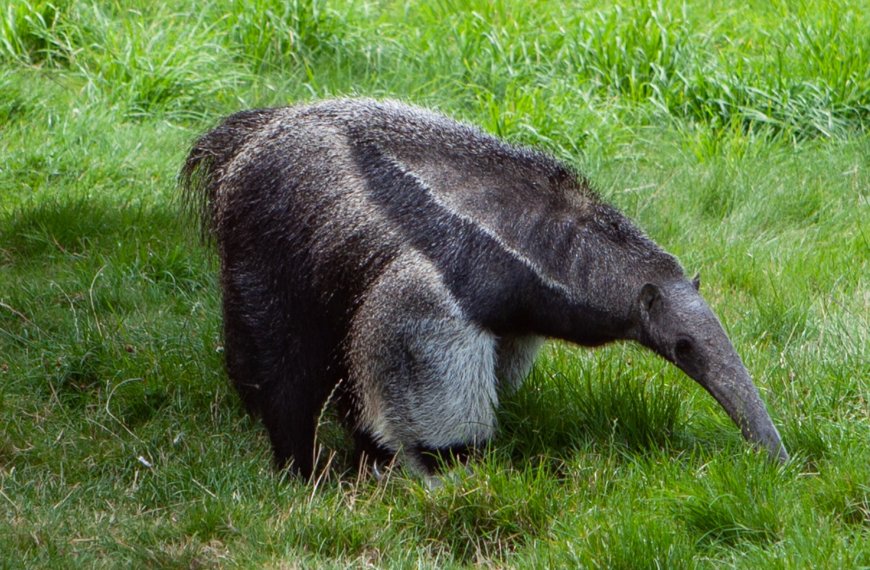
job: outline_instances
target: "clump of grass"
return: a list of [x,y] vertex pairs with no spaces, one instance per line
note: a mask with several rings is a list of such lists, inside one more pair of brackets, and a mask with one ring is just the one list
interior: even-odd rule
[[672,446],[683,420],[683,397],[678,386],[668,383],[645,365],[648,356],[637,350],[621,347],[612,347],[597,353],[586,354],[566,347],[560,347],[549,351],[523,389],[506,403],[502,423],[504,435],[507,439],[517,438],[518,452],[525,454],[550,453],[563,453],[573,447],[581,447],[591,440],[601,444],[636,451]]
[[321,0],[242,0],[229,2],[215,2],[210,8],[215,15],[222,15],[217,25],[233,45],[233,52],[246,61],[254,71],[268,70],[284,72],[297,65],[309,64],[312,58],[330,46],[337,33],[337,19],[327,9],[326,1]]
[[[864,460],[870,446],[870,428],[865,421],[854,427],[855,434],[839,433],[828,435],[827,453],[820,457],[816,457],[810,466],[815,480],[812,489],[814,503],[837,523],[864,532],[870,527],[870,464]],[[833,431],[833,425],[827,431]],[[850,435],[857,436],[851,439]]]
[[564,52],[580,82],[590,82],[595,88],[636,103],[648,102],[668,115],[702,122],[717,129],[738,127],[746,131],[777,132],[794,137],[834,136],[851,128],[866,129],[870,110],[867,103],[870,92],[870,74],[867,70],[866,24],[853,6],[833,1],[825,18],[808,20],[800,10],[782,14],[778,28],[761,40],[762,53],[721,48],[729,42],[715,28],[703,33],[691,32],[685,6],[680,10],[666,4],[619,6],[573,17],[568,28],[576,31],[565,39]]
[[103,344],[86,344],[73,347],[65,354],[56,358],[54,362],[46,362],[46,367],[52,376],[49,382],[51,397],[66,407],[74,409],[83,407],[88,403],[94,401],[94,393],[99,391],[103,386],[103,368],[106,364],[106,357],[102,354]]
[[21,0],[7,3],[0,14],[0,60],[8,60],[29,64],[54,63],[59,59],[65,59],[56,50],[55,28],[68,8],[68,2],[61,0],[54,1],[38,0]]
[[666,9],[661,5],[638,4],[627,8],[619,5],[610,9],[600,10],[590,15],[573,18],[568,27],[572,30],[571,37],[564,49],[570,63],[580,76],[592,82],[595,87],[624,97],[634,103],[643,102],[655,96],[661,102],[672,97],[673,86],[681,74],[691,70],[693,53],[706,48],[703,43],[691,37],[684,16]]
[[614,512],[605,518],[610,520],[590,538],[590,549],[575,558],[567,560],[572,565],[629,570],[639,568],[688,568],[696,566],[691,546],[679,532],[658,520],[638,516],[625,509]]
[[174,12],[167,8],[150,13],[94,2],[76,3],[59,7],[51,3],[24,4],[8,8],[10,19],[7,26],[17,26],[5,32],[5,53],[23,60],[42,62],[50,67],[70,69],[91,101],[112,102],[128,117],[140,117],[158,112],[177,119],[201,117],[204,109],[219,102],[233,86],[239,85],[245,75],[225,66],[227,46],[214,39],[210,24],[199,14],[191,12]]
[[733,456],[729,456],[728,461],[712,461],[690,486],[686,495],[675,498],[672,503],[677,516],[702,545],[716,543],[734,545],[744,541],[759,544],[771,543],[782,537],[784,522],[783,513],[786,509],[785,494],[782,488],[786,479],[785,473],[779,467],[769,464],[766,459],[755,454],[746,453],[735,462]]
[[409,487],[411,495],[403,498],[400,511],[396,513],[395,524],[419,536],[421,541],[447,553],[451,558],[463,562],[501,559],[528,541],[545,534],[559,509],[553,499],[560,484],[547,463],[537,463],[511,468],[475,465],[473,471],[463,475],[458,469],[445,475],[439,488],[430,491],[425,485],[414,483]]
[[86,90],[95,98],[109,96],[122,103],[121,111],[128,117],[141,118],[158,112],[176,119],[203,117],[204,111],[229,96],[229,92],[245,78],[232,68],[225,67],[225,46],[213,40],[207,23],[189,12],[159,14],[159,18],[146,20],[126,19],[119,22],[103,11],[97,3],[82,9],[82,17],[92,29],[89,33],[81,33],[87,26],[78,27],[75,34],[69,36],[70,48],[76,51],[75,65],[86,81]]

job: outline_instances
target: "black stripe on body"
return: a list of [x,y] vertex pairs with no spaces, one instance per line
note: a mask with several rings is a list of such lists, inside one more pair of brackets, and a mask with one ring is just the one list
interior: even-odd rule
[[499,335],[534,334],[564,338],[583,344],[593,345],[613,340],[608,314],[571,299],[567,292],[554,287],[479,225],[451,211],[439,203],[418,178],[406,172],[373,144],[361,144],[354,147],[356,162],[365,176],[371,199],[402,233],[407,243],[425,255],[438,269],[446,285],[469,317],[482,326]]

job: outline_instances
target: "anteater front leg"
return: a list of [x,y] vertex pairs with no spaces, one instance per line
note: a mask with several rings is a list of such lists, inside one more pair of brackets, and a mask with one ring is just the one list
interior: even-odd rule
[[502,395],[510,395],[518,390],[531,371],[539,351],[544,342],[544,338],[539,336],[528,335],[524,336],[511,336],[501,337],[498,342],[497,353],[496,373]]
[[358,397],[358,427],[380,446],[394,453],[410,468],[431,475],[438,453],[462,451],[481,445],[491,438],[496,427],[497,385],[495,374],[496,337],[468,320],[444,284],[434,266],[420,255],[407,255],[395,262],[369,291],[354,320],[349,357],[351,378]]

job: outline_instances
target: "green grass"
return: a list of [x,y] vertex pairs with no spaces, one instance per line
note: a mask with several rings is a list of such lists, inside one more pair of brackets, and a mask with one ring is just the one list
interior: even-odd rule
[[[439,1],[430,3],[231,0],[147,2],[18,0],[0,2],[0,521],[0,567],[461,567],[465,566],[647,568],[698,567],[857,568],[870,566],[870,296],[868,292],[870,161],[870,5],[865,0],[626,2]],[[780,426],[794,461],[777,467],[750,449],[710,396],[672,367],[632,345],[590,351],[549,343],[524,389],[503,404],[500,435],[478,460],[434,491],[396,472],[380,484],[349,471],[347,439],[328,414],[322,428],[322,473],[315,486],[284,480],[271,469],[268,442],[260,426],[245,415],[223,372],[216,264],[179,214],[174,180],[190,142],[225,114],[251,106],[282,104],[336,95],[390,96],[437,108],[512,140],[545,149],[585,171],[601,192],[702,278],[702,292],[720,315]]]

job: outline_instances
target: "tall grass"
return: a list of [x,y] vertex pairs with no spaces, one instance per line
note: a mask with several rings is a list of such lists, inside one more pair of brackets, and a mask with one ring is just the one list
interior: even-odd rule
[[[0,566],[429,567],[865,567],[870,565],[870,422],[867,206],[870,183],[868,116],[870,97],[870,12],[864,2],[813,0],[801,2],[520,2],[512,0],[426,3],[233,0],[146,2],[18,0],[0,3],[0,516]],[[271,469],[268,442],[259,424],[246,415],[223,373],[215,262],[179,218],[174,179],[190,141],[224,114],[255,105],[275,105],[333,95],[391,96],[436,107],[514,141],[547,149],[584,171],[599,190],[702,278],[701,291],[718,313],[767,402],[794,460],[780,469],[746,446],[737,429],[707,393],[669,365],[634,346],[620,345],[590,351],[549,343],[524,389],[502,403],[499,437],[464,470],[457,469],[434,491],[395,470],[380,483],[352,471],[346,437],[331,414],[324,415],[321,471],[311,485],[285,479]]]
[[333,35],[339,31],[333,29],[336,18],[329,13],[323,0],[295,0],[288,2],[273,0],[243,0],[236,2],[226,2],[213,6],[212,12],[215,16],[224,12],[227,21],[219,23],[232,43],[232,51],[244,58],[249,66],[256,71],[278,70],[285,71],[295,66],[309,62],[312,57],[329,48]]
[[[240,86],[261,80],[262,75],[286,75],[319,89],[318,77],[339,70],[359,81],[359,87],[398,84],[420,94],[460,89],[477,97],[479,104],[515,93],[517,84],[547,91],[580,90],[616,98],[626,114],[639,107],[651,112],[725,128],[771,131],[798,138],[835,136],[845,130],[866,129],[870,105],[870,72],[866,66],[870,45],[866,10],[841,0],[793,5],[784,3],[744,11],[737,5],[713,9],[674,3],[627,3],[593,9],[571,5],[520,6],[509,2],[436,3],[384,9],[376,34],[363,37],[373,7],[350,3],[334,8],[319,0],[213,0],[195,6],[175,2],[133,8],[122,2],[51,3],[26,1],[7,4],[0,34],[0,54],[6,60],[71,69],[87,84],[90,97],[117,100],[133,115],[165,111],[180,117],[202,111],[205,105],[227,107]],[[741,17],[751,21],[743,36],[730,34]],[[432,86],[434,69],[440,85]],[[403,78],[409,68],[417,73]]]

